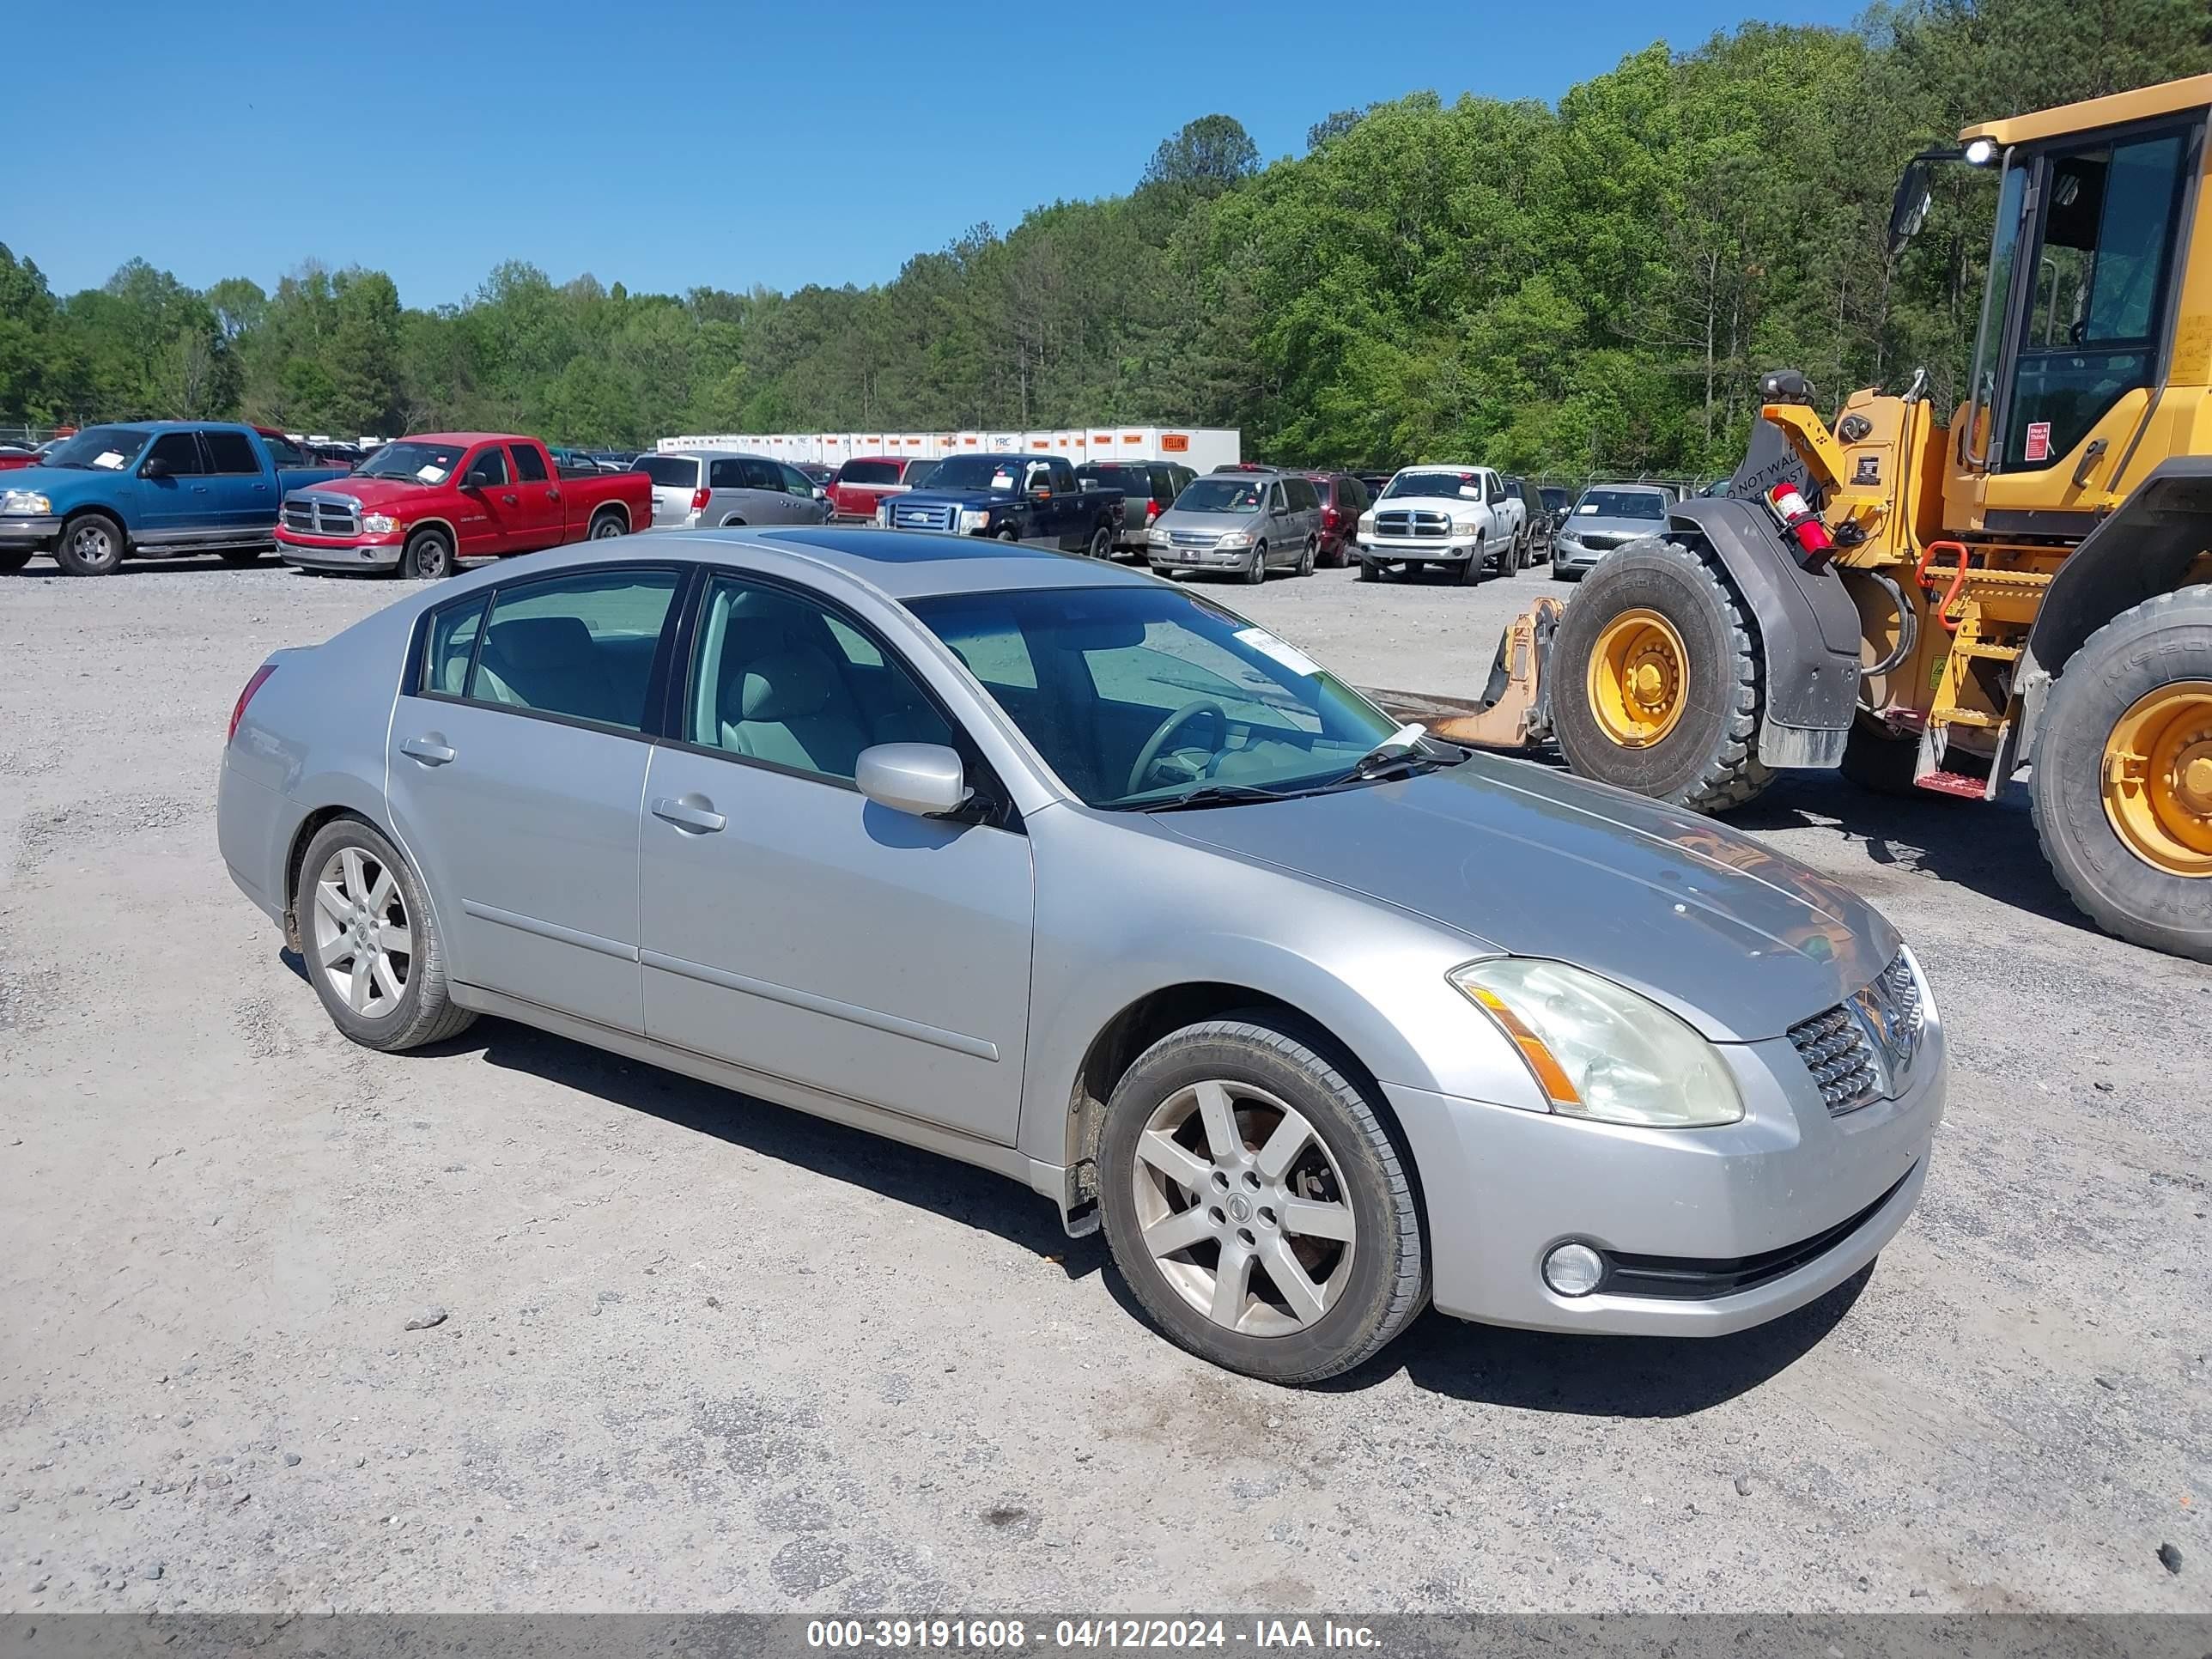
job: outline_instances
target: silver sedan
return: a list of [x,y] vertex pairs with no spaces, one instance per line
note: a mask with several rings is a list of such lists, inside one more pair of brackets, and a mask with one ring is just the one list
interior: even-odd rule
[[413,594],[317,647],[276,653],[241,696],[220,777],[220,848],[236,884],[279,926],[338,1030],[372,1048],[410,1049],[494,1013],[1001,1172],[1051,1199],[1073,1236],[1102,1227],[1134,1296],[1170,1338],[1219,1364],[1288,1383],[1329,1377],[1372,1356],[1421,1311],[1567,1332],[1723,1334],[1776,1317],[1850,1279],[1897,1232],[1922,1189],[1944,1091],[1944,1038],[1926,980],[1890,925],[1848,891],[1711,823],[1531,765],[1468,753],[1395,721],[1293,647],[1198,594],[1138,573],[1013,546],[866,528],[655,533],[508,561]]

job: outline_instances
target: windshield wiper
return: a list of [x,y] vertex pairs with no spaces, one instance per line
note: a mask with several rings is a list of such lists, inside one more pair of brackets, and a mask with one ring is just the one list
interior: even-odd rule
[[1417,723],[1403,726],[1341,773],[1317,787],[1322,789],[1334,789],[1395,776],[1408,776],[1464,761],[1471,751],[1458,748],[1455,757],[1448,757],[1425,751],[1419,745],[1429,740],[1425,727]]
[[1148,813],[1285,799],[1310,791],[1305,789],[1279,790],[1234,783],[1206,785],[1178,797],[1131,809]]

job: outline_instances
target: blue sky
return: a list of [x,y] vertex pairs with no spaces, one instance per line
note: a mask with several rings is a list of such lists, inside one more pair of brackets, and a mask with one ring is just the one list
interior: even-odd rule
[[16,7],[5,31],[10,64],[71,68],[9,76],[4,110],[11,161],[0,168],[0,237],[65,293],[98,283],[135,253],[196,286],[243,274],[267,286],[307,258],[387,270],[410,305],[462,301],[502,258],[648,290],[878,282],[981,220],[1006,229],[1034,204],[1127,190],[1163,136],[1217,109],[1243,120],[1267,159],[1303,151],[1307,126],[1328,112],[1423,89],[1548,100],[1660,37],[1683,50],[1746,18],[1845,25],[1862,0],[1567,0],[1509,5],[1291,0],[991,8],[959,4],[623,3],[623,0],[345,0],[301,6],[113,0],[91,12],[43,3]]

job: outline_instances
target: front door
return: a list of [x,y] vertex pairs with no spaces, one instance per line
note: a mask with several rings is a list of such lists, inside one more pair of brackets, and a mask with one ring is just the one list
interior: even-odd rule
[[650,749],[643,731],[661,635],[680,578],[671,568],[620,565],[507,585],[434,611],[428,626],[422,659],[397,706],[387,757],[387,795],[396,830],[428,886],[445,935],[451,977],[634,1033],[641,1029],[637,895],[639,808]]
[[957,742],[945,719],[886,647],[850,620],[777,586],[718,575],[704,589],[676,742],[654,748],[646,783],[638,882],[647,1035],[781,1079],[1011,1146],[1018,1125],[1033,920],[1029,841],[1013,830],[916,818],[868,802],[853,784],[858,754],[876,742]]
[[[134,538],[149,544],[186,543],[211,526],[212,511],[209,477],[198,433],[188,430],[169,430],[157,435],[141,462],[136,488]],[[149,476],[146,469],[158,461],[164,471],[160,477]]]
[[518,545],[521,523],[520,501],[502,445],[485,445],[468,459],[460,492],[465,508],[458,514],[459,556],[465,558],[492,557]]

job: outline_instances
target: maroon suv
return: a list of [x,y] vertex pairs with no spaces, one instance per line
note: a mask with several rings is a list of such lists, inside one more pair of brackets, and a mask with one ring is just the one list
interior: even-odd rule
[[1348,473],[1316,471],[1304,474],[1313,482],[1322,505],[1318,564],[1339,568],[1351,562],[1360,515],[1370,503],[1371,497],[1359,478]]

